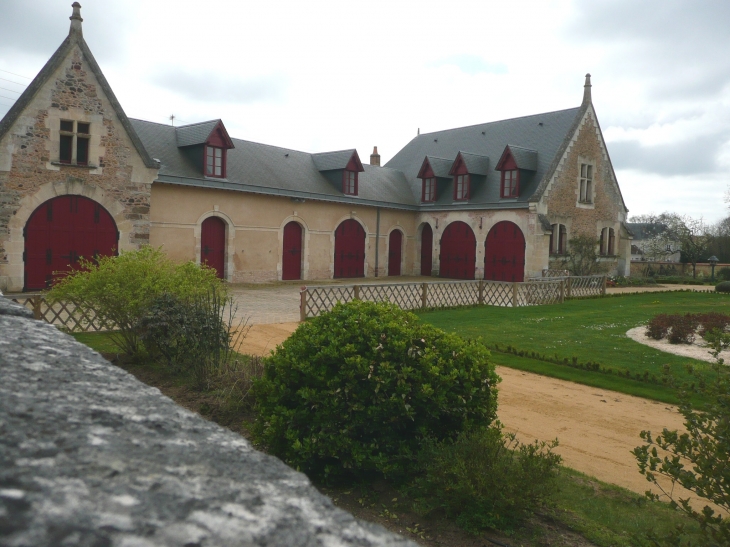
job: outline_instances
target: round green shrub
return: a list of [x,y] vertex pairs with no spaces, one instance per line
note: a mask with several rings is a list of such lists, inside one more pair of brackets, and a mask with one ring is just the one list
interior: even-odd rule
[[730,281],[724,281],[722,282],[717,284],[715,288],[716,292],[730,292]]
[[258,410],[253,436],[274,454],[303,471],[320,476],[333,476],[352,471],[376,472],[397,477],[413,466],[423,438],[452,439],[469,426],[486,426],[494,420],[496,411],[496,385],[499,380],[489,359],[489,352],[481,342],[468,341],[421,322],[416,316],[393,305],[355,301],[336,305],[332,311],[304,323],[265,363],[264,376],[254,386]]

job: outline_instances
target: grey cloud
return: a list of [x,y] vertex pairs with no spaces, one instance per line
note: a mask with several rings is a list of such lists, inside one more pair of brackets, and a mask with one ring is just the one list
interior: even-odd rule
[[285,78],[279,75],[266,76],[258,79],[242,80],[215,73],[191,73],[179,71],[168,71],[155,76],[152,80],[155,84],[159,85],[176,93],[194,100],[236,103],[250,103],[280,100],[288,87]]
[[637,141],[619,141],[607,143],[613,166],[617,169],[632,169],[644,172],[665,175],[693,175],[708,174],[716,171],[718,167],[716,161],[719,150],[722,143],[730,140],[730,129],[722,134],[710,134],[676,143],[651,146],[643,146]]

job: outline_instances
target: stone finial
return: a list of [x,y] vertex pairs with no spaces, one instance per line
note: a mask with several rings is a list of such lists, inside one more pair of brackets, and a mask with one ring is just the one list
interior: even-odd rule
[[377,150],[377,146],[374,146],[374,148],[373,152],[370,156],[370,165],[380,166],[380,155],[379,155]]
[[589,72],[585,77],[583,103],[592,103],[591,90],[591,76]]
[[82,35],[82,24],[81,24],[83,20],[80,14],[81,5],[77,1],[72,4],[73,11],[72,15],[69,19],[71,20],[70,30],[70,34],[75,34]]

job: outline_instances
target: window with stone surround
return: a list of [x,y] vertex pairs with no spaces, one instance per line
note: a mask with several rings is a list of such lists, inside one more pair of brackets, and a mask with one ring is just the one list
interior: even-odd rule
[[615,256],[615,233],[613,228],[602,228],[599,244],[599,254],[603,256]]
[[549,251],[551,255],[562,255],[566,253],[567,233],[567,229],[565,225],[557,223],[552,225],[552,232],[550,236],[550,247]]
[[72,120],[60,120],[59,162],[63,164],[78,165],[85,166],[89,164],[89,153],[90,123],[80,122]]
[[579,192],[579,203],[592,204],[593,202],[593,165],[586,163],[580,163]]

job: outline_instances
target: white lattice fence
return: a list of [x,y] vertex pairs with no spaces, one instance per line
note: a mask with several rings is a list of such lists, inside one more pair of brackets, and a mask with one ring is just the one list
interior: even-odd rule
[[354,286],[314,286],[312,287],[305,287],[302,293],[301,311],[302,320],[308,317],[314,317],[319,315],[324,312],[329,311],[339,302],[347,302],[352,301],[355,297]]
[[606,277],[602,275],[595,275],[593,276],[572,276],[567,278],[566,297],[571,298],[579,298],[584,297],[597,296],[605,294]]
[[436,308],[475,305],[480,303],[480,281],[464,281],[462,282],[443,282],[427,283],[427,298],[424,307],[429,307]]
[[363,285],[359,287],[359,297],[361,300],[374,302],[390,302],[396,304],[402,309],[415,309],[423,307],[423,284],[417,283],[409,283],[407,284]]
[[512,307],[515,303],[515,283],[494,281],[484,281],[483,297],[482,302],[487,305],[503,307]]
[[59,327],[69,332],[94,332],[114,329],[114,325],[98,316],[94,310],[84,310],[75,301],[49,301],[43,294],[24,294],[7,297],[32,311],[35,319],[42,320]]
[[564,283],[560,280],[543,280],[545,281],[528,282],[517,284],[517,306],[542,305],[549,304],[562,303],[564,299]]

